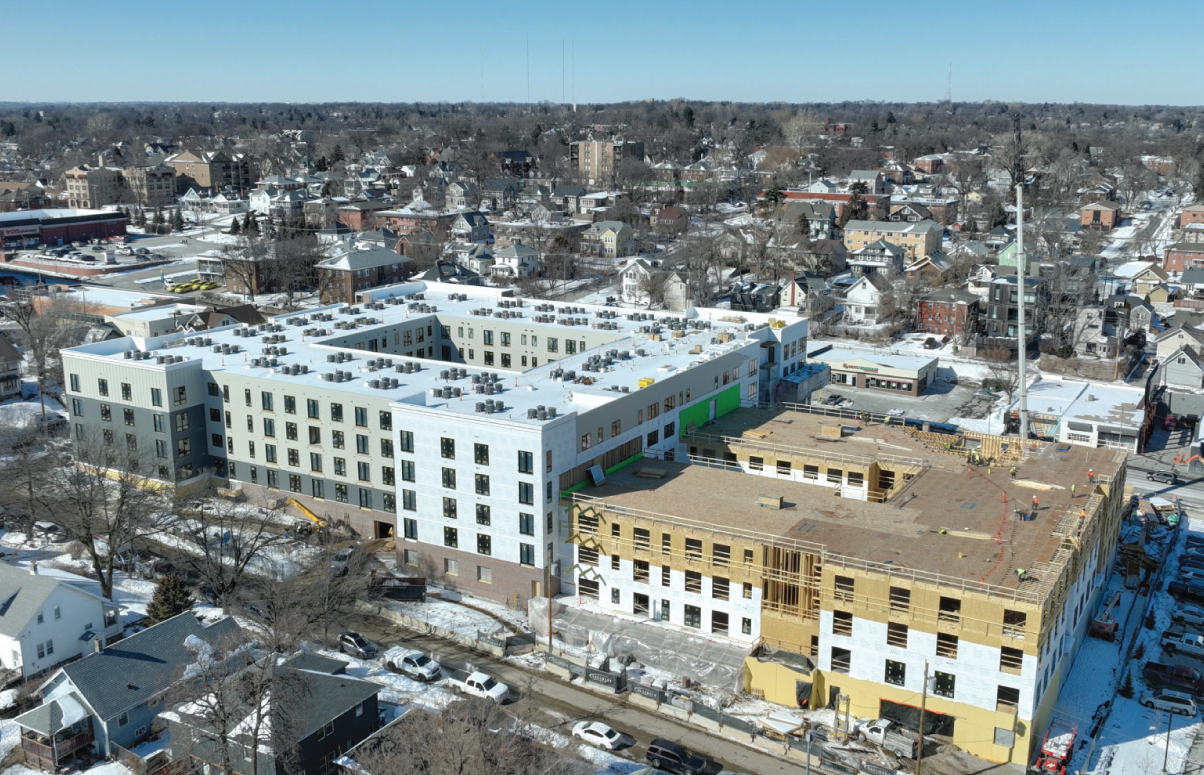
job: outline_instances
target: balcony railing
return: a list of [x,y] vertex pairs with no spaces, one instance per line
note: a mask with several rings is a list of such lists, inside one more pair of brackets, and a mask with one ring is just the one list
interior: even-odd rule
[[32,737],[22,734],[20,743],[27,764],[32,764],[40,769],[54,771],[63,763],[73,760],[86,753],[93,742],[93,732],[89,729],[79,733],[53,741],[42,736]]

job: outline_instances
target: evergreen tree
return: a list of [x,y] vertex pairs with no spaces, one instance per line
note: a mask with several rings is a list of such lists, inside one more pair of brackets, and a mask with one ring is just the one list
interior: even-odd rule
[[181,231],[185,229],[185,225],[181,210],[180,208],[176,208],[173,213],[172,220],[173,229]]
[[345,154],[340,144],[336,144],[332,154],[332,159],[335,164],[345,161]]
[[157,584],[151,601],[148,607],[145,621],[148,625],[158,623],[189,610],[195,602],[189,593],[188,588],[182,579],[176,576],[167,576]]
[[137,226],[145,228],[147,221],[144,209],[140,207],[137,214],[136,223]]
[[325,156],[321,156],[315,163],[315,172],[324,172],[329,170],[329,164]]
[[248,212],[248,216],[244,225],[244,232],[250,235],[257,235],[261,232],[257,218],[253,217],[251,213]]
[[156,207],[154,214],[153,221],[154,225],[161,225],[165,223],[165,220],[160,207]]
[[241,233],[240,223],[238,218],[234,217],[231,222],[231,224],[228,233],[232,235],[237,235]]

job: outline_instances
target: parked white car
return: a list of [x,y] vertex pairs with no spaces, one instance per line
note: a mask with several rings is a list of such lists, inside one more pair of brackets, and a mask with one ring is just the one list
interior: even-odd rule
[[1204,609],[1197,605],[1191,604],[1183,604],[1176,607],[1171,616],[1173,622],[1181,622],[1190,626],[1199,627],[1204,627]]
[[620,732],[601,722],[594,722],[580,721],[573,727],[572,735],[586,743],[607,750],[614,750],[631,746],[635,744],[635,739],[630,735]]
[[385,651],[383,658],[385,666],[416,680],[427,682],[435,681],[441,677],[441,667],[439,663],[423,652],[399,646],[395,646]]
[[1142,694],[1140,700],[1141,704],[1149,708],[1192,716],[1197,715],[1197,707],[1195,701],[1190,695],[1181,692],[1165,690],[1147,691]]

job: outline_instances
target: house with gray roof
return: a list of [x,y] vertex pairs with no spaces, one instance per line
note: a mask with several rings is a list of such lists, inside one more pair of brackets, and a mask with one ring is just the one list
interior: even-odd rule
[[[184,612],[60,668],[37,689],[44,704],[16,718],[22,737],[49,750],[51,761],[60,762],[62,756],[77,755],[82,747],[90,747],[97,757],[107,758],[112,742],[128,749],[147,737],[156,716],[163,710],[166,692],[184,679],[187,668],[196,661],[196,655],[188,646],[202,643],[229,650],[246,640],[243,632],[230,616],[209,624],[202,623],[192,612]],[[58,747],[58,741],[75,740],[70,751]]]
[[43,674],[60,665],[93,651],[95,642],[106,643],[120,635],[119,607],[101,596],[99,586],[94,580],[55,570],[39,570],[35,562],[26,568],[0,562],[0,662],[6,672],[26,679]]
[[[234,717],[244,720],[232,727],[218,718],[232,709],[206,702],[186,703],[164,714],[169,727],[173,762],[191,758],[198,768],[226,759],[238,775],[327,775],[335,770],[335,759],[377,731],[383,725],[377,698],[382,685],[346,676],[344,661],[304,653],[293,656],[278,665],[250,665],[246,671],[270,671],[264,714],[255,714],[253,702],[233,709]],[[224,728],[228,755],[224,758],[220,752]],[[254,721],[257,715],[265,717],[256,732]],[[253,768],[251,749],[260,751]]]

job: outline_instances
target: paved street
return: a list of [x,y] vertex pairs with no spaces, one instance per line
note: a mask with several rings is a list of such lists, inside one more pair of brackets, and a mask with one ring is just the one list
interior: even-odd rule
[[637,707],[563,682],[546,674],[530,671],[508,662],[478,653],[433,637],[408,631],[377,617],[362,615],[347,624],[385,648],[402,643],[433,653],[443,665],[464,669],[469,663],[516,688],[526,697],[537,699],[540,713],[548,717],[540,722],[560,733],[569,735],[574,722],[582,719],[601,720],[634,736],[638,744],[620,754],[640,762],[649,742],[657,736],[676,741],[716,760],[727,770],[765,775],[801,775],[805,769],[802,764],[755,750],[689,725],[683,724]]

